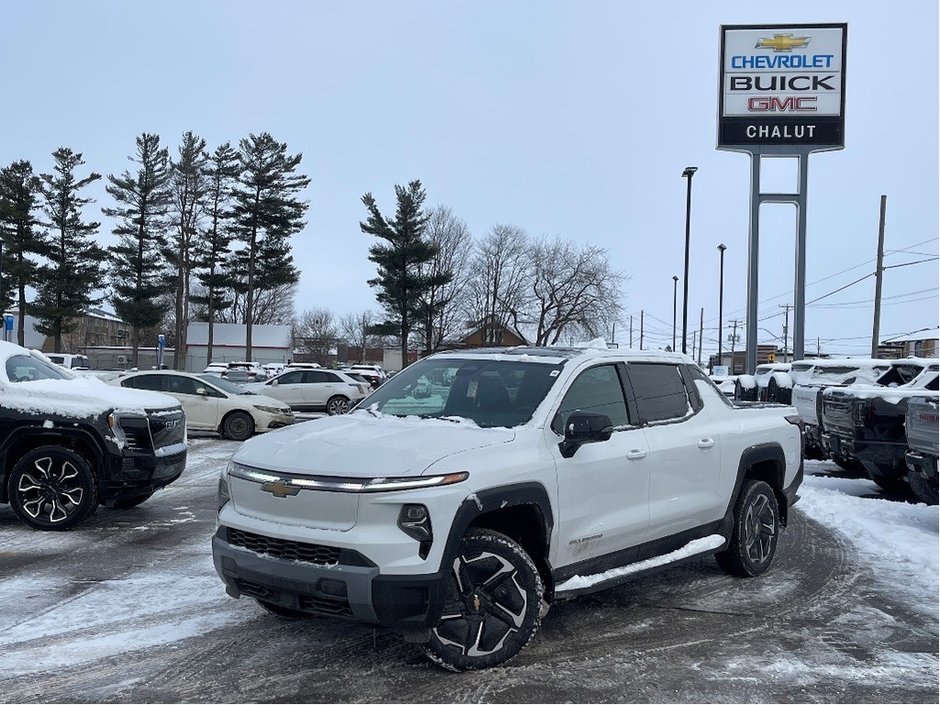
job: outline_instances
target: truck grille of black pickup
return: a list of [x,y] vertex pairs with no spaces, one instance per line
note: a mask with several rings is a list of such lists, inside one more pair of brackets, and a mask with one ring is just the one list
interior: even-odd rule
[[241,547],[258,553],[262,553],[278,559],[299,561],[322,565],[338,565],[340,557],[340,548],[306,543],[263,536],[229,527],[228,532],[228,541],[230,545]]

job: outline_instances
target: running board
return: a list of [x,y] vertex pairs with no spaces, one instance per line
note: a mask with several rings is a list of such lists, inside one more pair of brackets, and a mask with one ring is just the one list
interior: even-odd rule
[[586,576],[575,575],[555,587],[555,598],[564,598],[571,597],[605,588],[624,581],[637,575],[660,567],[698,557],[702,555],[712,554],[726,545],[726,538],[718,534],[712,534],[692,541],[671,552],[597,574]]

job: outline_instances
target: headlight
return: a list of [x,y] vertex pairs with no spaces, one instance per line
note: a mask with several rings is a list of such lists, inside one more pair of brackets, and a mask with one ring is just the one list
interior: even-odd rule
[[423,561],[429,553],[433,538],[431,522],[428,510],[423,504],[407,504],[402,506],[397,523],[398,527],[407,535],[419,542],[419,556]]
[[259,405],[253,405],[254,408],[260,411],[271,414],[278,414],[285,413],[283,409],[276,407],[267,406]]

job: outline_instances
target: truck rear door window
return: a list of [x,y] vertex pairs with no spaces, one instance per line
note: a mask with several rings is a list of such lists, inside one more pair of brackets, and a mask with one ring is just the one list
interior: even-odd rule
[[646,363],[631,363],[626,367],[636,398],[639,416],[644,423],[680,419],[688,416],[691,412],[688,394],[678,366],[670,364]]

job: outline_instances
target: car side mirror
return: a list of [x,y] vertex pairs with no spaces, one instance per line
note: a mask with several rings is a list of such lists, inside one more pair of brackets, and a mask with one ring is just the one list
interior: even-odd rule
[[613,431],[613,424],[607,415],[590,412],[577,411],[571,414],[565,423],[564,434],[564,440],[559,443],[559,449],[563,457],[568,458],[572,457],[581,445],[586,443],[603,442],[609,440]]
[[198,387],[196,390],[196,394],[202,396],[207,396],[208,392],[206,388],[202,387]]
[[271,379],[270,385],[273,386],[277,386],[279,383],[280,382],[276,379],[272,380]]

